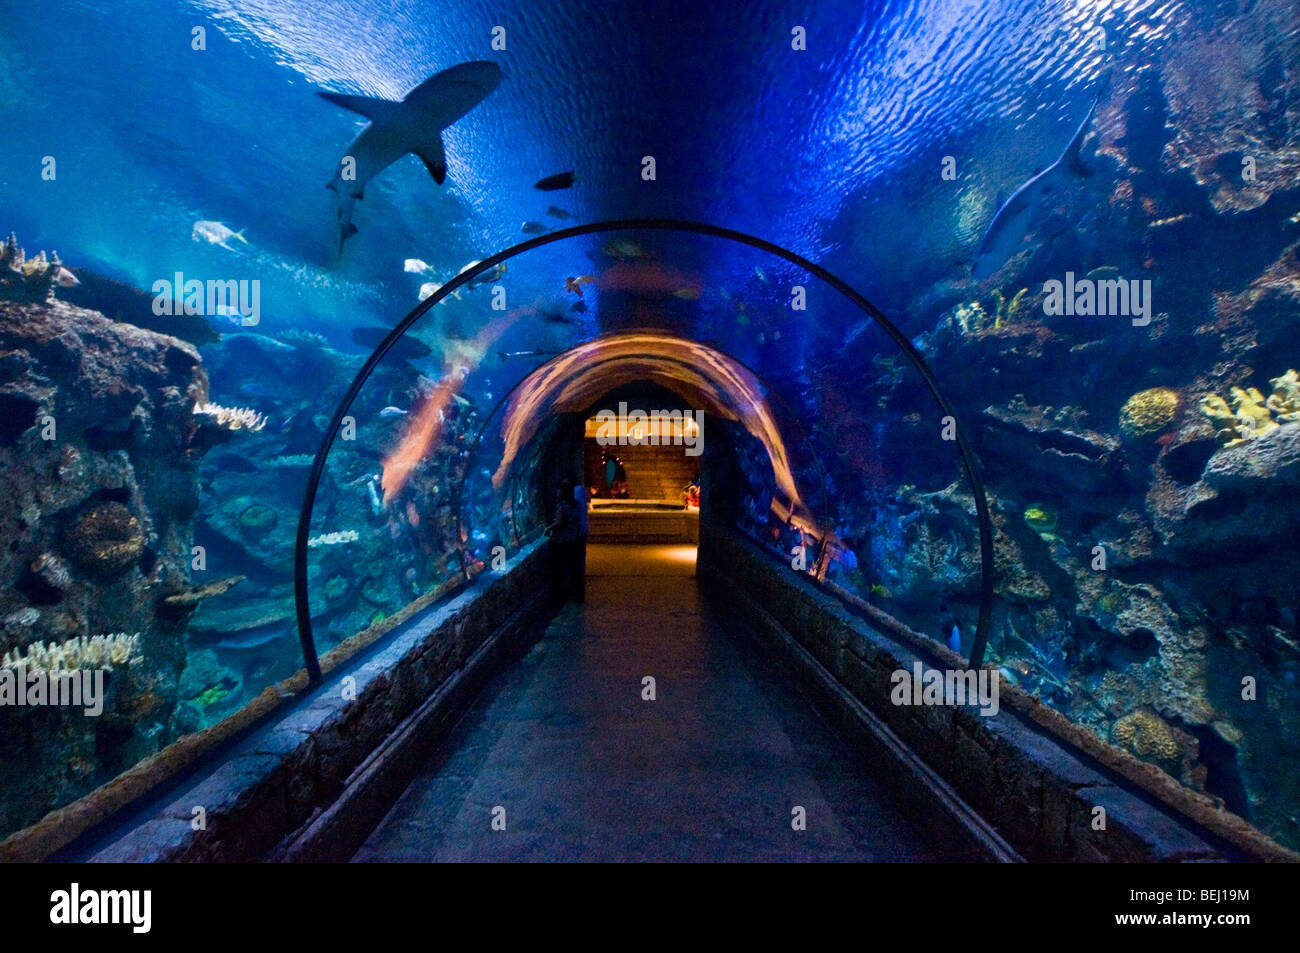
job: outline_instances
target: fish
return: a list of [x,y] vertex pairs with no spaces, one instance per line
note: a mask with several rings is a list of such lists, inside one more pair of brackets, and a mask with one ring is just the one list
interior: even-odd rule
[[[427,282],[421,285],[418,292],[419,300],[423,301],[435,294],[443,287],[443,283]],[[458,299],[461,297],[460,289],[457,289],[449,296]],[[446,304],[446,299],[444,298],[439,304]]]
[[580,300],[572,303],[570,310],[576,313],[582,314],[586,312],[588,308],[584,301]]
[[[496,282],[506,273],[507,265],[503,261],[471,279],[466,283],[465,287],[471,289]],[[481,264],[481,260],[475,260],[463,267],[458,274],[464,274]]]
[[229,472],[246,473],[256,472],[257,467],[241,455],[234,453],[227,453],[207,460],[218,469]]
[[951,650],[958,653],[961,653],[961,638],[959,626],[954,624],[948,639],[948,645]]
[[254,648],[276,640],[289,634],[294,629],[277,630],[254,629],[247,632],[227,636],[216,642],[216,648],[239,650]]
[[629,260],[643,257],[646,253],[644,248],[636,242],[624,239],[613,239],[602,245],[601,252],[607,256],[620,260]]
[[1100,89],[1065,149],[1053,163],[1020,186],[996,212],[980,243],[972,267],[972,276],[977,280],[982,280],[992,275],[1017,251],[1032,228],[1044,201],[1075,178],[1092,174],[1080,157],[1080,149],[1089,129],[1102,93]]
[[[428,356],[432,349],[408,333],[394,342],[393,346],[388,353],[395,357],[405,359],[416,359]],[[380,327],[362,326],[353,328],[351,332],[352,341],[362,347],[374,349],[390,334],[390,329]]]
[[699,300],[701,296],[700,290],[695,287],[685,287],[675,290],[670,293],[672,297],[684,300]]
[[409,411],[390,405],[383,408],[378,412],[378,416],[382,418],[390,418],[406,416]]
[[524,350],[511,352],[501,351],[497,352],[502,361],[515,358],[530,357],[551,356],[557,352],[552,352],[540,350]]
[[192,241],[205,241],[214,244],[231,251],[235,250],[226,243],[232,238],[237,239],[245,245],[249,244],[243,233],[243,229],[237,232],[231,229],[221,222],[204,220],[199,220],[194,223],[192,230]]
[[553,205],[550,205],[546,211],[546,215],[562,220],[568,220],[574,218],[572,214],[566,210]]
[[406,273],[422,274],[432,272],[432,266],[420,259],[414,258],[408,258],[404,260],[403,267]]
[[595,277],[590,275],[581,275],[579,276],[570,276],[565,279],[565,286],[566,290],[577,294],[580,298],[583,297],[582,285],[596,282]]
[[347,149],[344,158],[353,160],[350,164],[341,160],[335,177],[326,186],[336,193],[339,233],[338,254],[340,258],[345,240],[358,232],[351,220],[354,202],[363,199],[366,183],[398,159],[411,152],[419,157],[436,183],[441,185],[446,179],[446,157],[441,132],[460,119],[495,90],[503,77],[500,67],[492,61],[473,61],[459,64],[435,74],[408,92],[400,102],[376,98],[320,91],[319,95],[333,104],[366,117],[369,121]]
[[522,222],[521,231],[526,234],[537,235],[546,233],[550,228],[539,222],[530,220]]
[[536,182],[534,188],[545,191],[552,191],[570,188],[576,180],[573,170],[546,177]]
[[80,285],[80,281],[72,271],[65,267],[60,266],[57,271],[55,277],[55,284],[61,288],[74,288]]
[[284,399],[284,392],[270,385],[257,381],[249,381],[239,385],[237,389],[240,394],[256,398]]
[[769,278],[763,269],[759,266],[755,266],[754,271],[755,277],[764,284],[769,283]]

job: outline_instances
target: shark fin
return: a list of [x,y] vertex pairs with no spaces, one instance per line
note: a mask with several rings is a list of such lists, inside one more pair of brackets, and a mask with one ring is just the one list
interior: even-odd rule
[[319,95],[328,101],[348,110],[364,116],[373,121],[385,118],[393,113],[401,104],[392,101],[376,98],[335,93],[324,91],[319,91]]
[[440,133],[435,135],[432,141],[421,146],[413,151],[423,162],[436,183],[440,185],[446,180],[446,157]]

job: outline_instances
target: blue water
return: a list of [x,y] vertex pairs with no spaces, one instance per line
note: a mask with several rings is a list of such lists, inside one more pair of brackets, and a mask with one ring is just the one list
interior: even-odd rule
[[[1085,107],[1105,56],[1094,48],[1095,23],[1108,23],[1112,44],[1138,44],[1153,52],[1179,14],[1177,5],[953,2],[797,4],[549,4],[544,12],[527,3],[182,3],[128,3],[68,3],[54,16],[9,15],[0,42],[5,143],[0,159],[3,221],[31,247],[55,247],[66,261],[119,276],[143,287],[170,275],[260,278],[265,329],[391,324],[415,303],[419,279],[401,272],[404,257],[422,258],[450,277],[466,263],[521,240],[520,223],[557,204],[582,221],[649,215],[703,220],[758,234],[840,271],[881,305],[899,300],[906,287],[968,258],[998,198],[1052,156]],[[498,90],[446,133],[449,179],[439,189],[414,157],[402,159],[370,184],[341,264],[333,266],[333,205],[325,185],[362,120],[313,95],[322,89],[396,98],[438,69],[481,57],[497,60],[506,74]],[[955,223],[950,184],[939,179],[941,156],[956,153],[973,192],[968,220]],[[196,219],[218,220],[245,232],[252,246],[231,252],[189,238]],[[531,187],[541,177],[570,168],[580,181],[569,191],[545,193]],[[726,262],[713,261],[706,279],[715,286],[728,280]],[[41,156],[58,160],[56,182],[39,179]],[[792,26],[807,27],[807,51],[791,50]],[[506,26],[507,51],[491,50],[491,28]],[[657,159],[657,181],[639,177],[644,155]],[[206,51],[191,50],[191,29],[206,28]]]

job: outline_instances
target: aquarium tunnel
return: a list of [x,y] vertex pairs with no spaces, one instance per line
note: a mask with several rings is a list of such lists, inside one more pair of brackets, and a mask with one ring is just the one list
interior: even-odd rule
[[0,238],[0,562],[0,860],[796,860],[1167,861],[1300,859],[1300,569],[1300,27],[1292,0],[996,0],[711,4],[402,0],[383,12],[338,0],[87,1],[70,17],[11,17],[0,35]]

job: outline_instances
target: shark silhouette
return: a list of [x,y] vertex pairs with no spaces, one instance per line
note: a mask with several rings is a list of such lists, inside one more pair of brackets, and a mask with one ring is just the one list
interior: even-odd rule
[[1104,83],[1066,148],[1056,161],[1023,184],[997,211],[979,246],[972,269],[972,275],[977,281],[989,277],[1018,250],[1047,199],[1074,178],[1093,174],[1080,157],[1080,149],[1090,127],[1093,115],[1104,89]]
[[351,144],[344,158],[335,177],[328,185],[336,194],[339,231],[339,257],[345,240],[358,230],[351,220],[354,201],[362,199],[366,182],[405,155],[412,152],[421,159],[437,184],[442,184],[446,176],[446,158],[441,132],[462,117],[496,88],[501,79],[501,69],[491,61],[472,61],[456,65],[434,75],[413,89],[399,102],[389,100],[321,91],[319,95],[337,105],[364,116],[370,120]]

